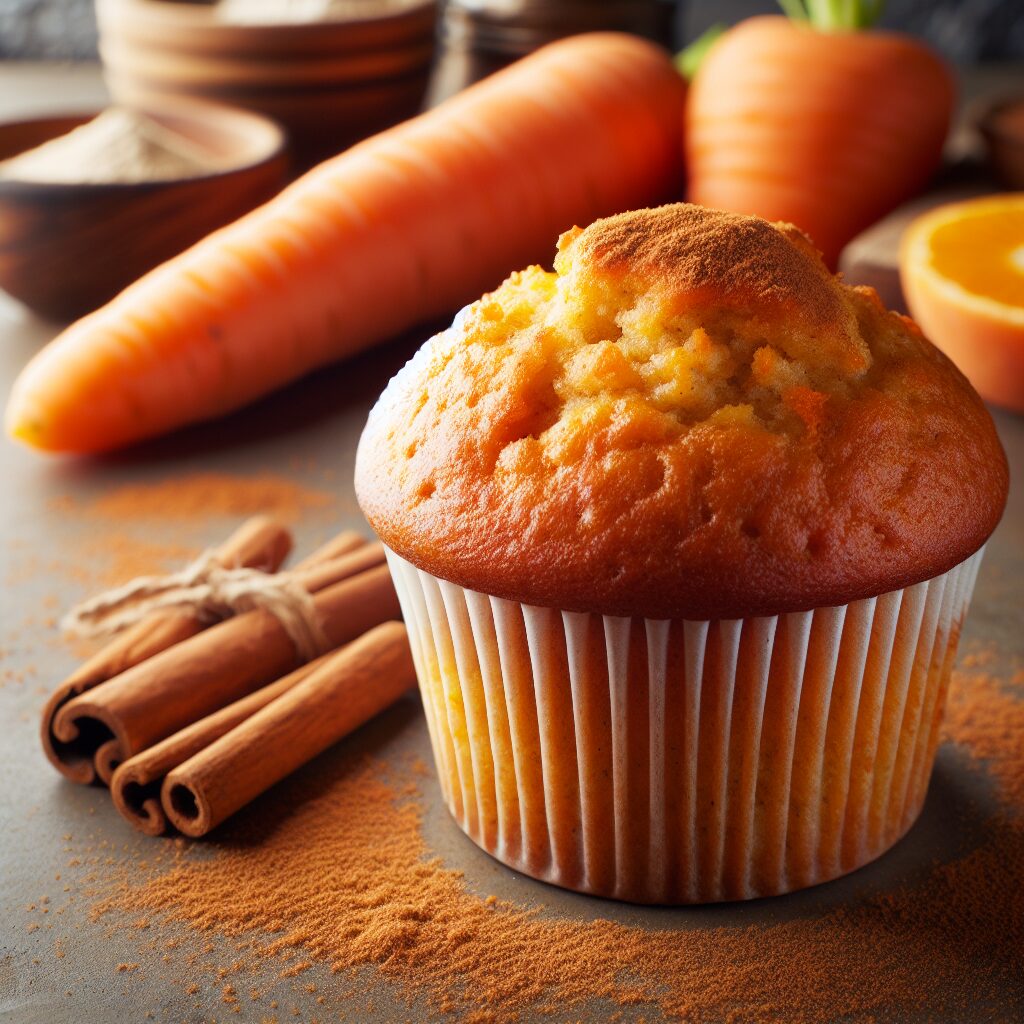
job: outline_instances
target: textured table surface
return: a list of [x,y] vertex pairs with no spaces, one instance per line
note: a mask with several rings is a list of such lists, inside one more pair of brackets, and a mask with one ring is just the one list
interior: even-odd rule
[[[364,528],[353,500],[350,481],[356,440],[373,396],[421,339],[413,337],[318,375],[234,417],[118,457],[81,462],[44,459],[0,441],[0,724],[0,1021],[70,1024],[144,1020],[263,1020],[265,1011],[253,1005],[227,1015],[216,984],[192,993],[131,930],[114,930],[90,919],[88,900],[77,897],[64,836],[100,835],[116,850],[144,854],[162,841],[139,837],[115,814],[104,791],[75,787],[59,779],[41,754],[37,734],[38,715],[46,694],[76,662],[53,622],[60,610],[84,594],[101,558],[89,535],[118,528],[73,512],[123,484],[154,484],[199,471],[247,476],[268,472],[332,494],[331,506],[294,524],[301,550],[345,526]],[[893,888],[919,882],[934,865],[968,854],[996,805],[984,769],[950,746],[943,747],[924,814],[907,838],[889,854],[852,876],[795,896],[734,906],[671,910],[630,907],[559,892],[509,872],[475,849],[448,819],[431,778],[423,783],[423,829],[428,850],[462,871],[470,893],[496,893],[522,907],[542,907],[542,915],[582,922],[605,918],[641,928],[690,930],[819,918],[839,907],[859,905]],[[994,650],[991,672],[1007,674],[1024,662],[1024,419],[997,411],[996,421],[1011,461],[1014,484],[1007,514],[990,544],[964,637],[964,650]],[[350,1020],[434,1019],[426,1005],[397,1003],[371,971],[361,974],[357,993],[318,963],[298,982],[276,979],[282,1020],[336,1019],[346,1009]],[[413,752],[430,760],[426,730],[412,696],[351,740],[350,749],[364,749],[387,761]],[[57,329],[33,318],[0,295],[0,396],[29,355]],[[196,522],[159,518],[141,523],[147,542],[200,547],[225,535],[232,521],[215,516]],[[975,1020],[1011,1020],[1022,992],[1007,990],[976,1013]],[[101,95],[94,76],[66,79],[60,93],[87,104]],[[609,1020],[610,1005],[596,1001],[555,1020]],[[341,762],[332,750],[312,768],[329,779]],[[627,1020],[661,1020],[657,1006],[630,1009]],[[914,1019],[909,1010],[888,1006],[870,1019]],[[10,109],[10,76],[0,71],[0,101]],[[117,973],[119,962],[141,964],[130,976]],[[33,79],[50,83],[49,104],[54,106],[53,75]],[[51,914],[40,915],[40,900],[46,894]],[[54,879],[64,871],[71,895]],[[327,993],[329,1014],[317,999]]]

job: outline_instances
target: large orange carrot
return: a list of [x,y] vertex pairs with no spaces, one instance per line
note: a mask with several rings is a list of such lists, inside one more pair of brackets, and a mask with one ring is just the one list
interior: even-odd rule
[[499,283],[511,269],[547,257],[551,237],[571,226],[617,211],[662,201],[680,186],[682,159],[680,132],[685,86],[663,50],[624,34],[593,34],[555,43],[466,91],[434,110],[356,146],[310,172],[269,203],[148,274],[100,310],[71,326],[33,359],[14,386],[6,416],[10,433],[38,448],[83,453],[111,449],[234,409],[325,363],[344,357],[424,320],[454,309]]
[[[817,24],[766,15],[743,22],[713,43],[695,76],[688,101],[685,137],[691,202],[795,223],[810,235],[834,268],[843,244],[924,186],[939,163],[955,97],[949,71],[934,53],[907,35],[875,31],[847,31],[842,23]],[[835,3],[807,1],[811,12],[836,10]],[[863,0],[839,6],[856,13]],[[797,0],[787,0],[786,9],[798,9]]]

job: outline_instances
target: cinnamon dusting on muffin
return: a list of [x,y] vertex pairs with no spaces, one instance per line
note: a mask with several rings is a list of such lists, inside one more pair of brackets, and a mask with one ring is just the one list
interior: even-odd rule
[[600,220],[582,232],[578,227],[561,236],[556,268],[560,274],[595,282],[602,280],[622,288],[653,293],[670,308],[678,306],[718,318],[727,313],[748,317],[770,328],[780,326],[785,335],[775,340],[792,357],[816,365],[830,365],[834,370],[852,376],[868,368],[870,351],[859,335],[853,309],[808,238],[794,226],[683,204],[651,210],[632,211]]

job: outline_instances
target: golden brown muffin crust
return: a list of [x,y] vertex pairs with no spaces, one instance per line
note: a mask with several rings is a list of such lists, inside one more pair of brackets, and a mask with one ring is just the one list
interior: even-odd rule
[[466,310],[395,377],[371,415],[358,452],[356,481],[360,504],[384,542],[418,567],[472,589],[536,605],[646,617],[732,618],[839,604],[916,583],[945,571],[978,549],[995,527],[1005,502],[1008,470],[989,415],[963,377],[906,319],[884,311],[873,292],[840,285],[796,228],[682,204],[615,216],[563,234],[553,273],[530,267]]

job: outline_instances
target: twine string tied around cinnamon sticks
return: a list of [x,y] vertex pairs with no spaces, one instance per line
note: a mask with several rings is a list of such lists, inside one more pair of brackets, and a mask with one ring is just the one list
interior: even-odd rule
[[206,622],[216,622],[245,611],[263,608],[278,619],[304,660],[312,660],[332,647],[319,622],[312,595],[288,572],[268,573],[245,567],[223,567],[213,550],[207,550],[182,570],[164,575],[142,576],[90,598],[71,609],[62,621],[62,627],[72,634],[89,638],[108,637],[140,621],[158,610],[187,612]]

